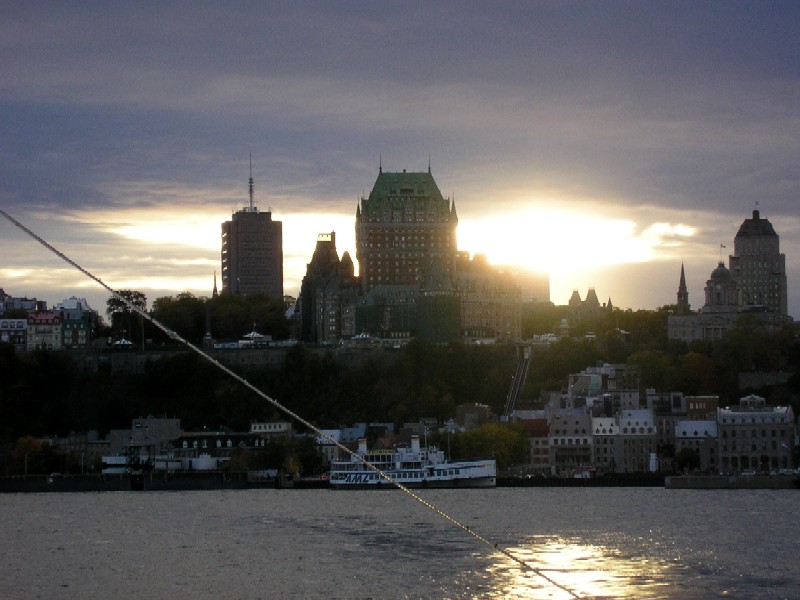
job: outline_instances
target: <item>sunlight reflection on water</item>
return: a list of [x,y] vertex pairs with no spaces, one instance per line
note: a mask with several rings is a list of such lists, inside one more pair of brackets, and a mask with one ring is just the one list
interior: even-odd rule
[[623,556],[612,548],[588,545],[562,538],[535,539],[521,547],[509,548],[509,552],[531,567],[527,569],[509,558],[500,556],[497,561],[488,568],[488,576],[493,581],[494,593],[489,597],[541,598],[566,599],[577,598],[650,598],[663,597],[665,584],[669,579],[670,564],[650,558]]

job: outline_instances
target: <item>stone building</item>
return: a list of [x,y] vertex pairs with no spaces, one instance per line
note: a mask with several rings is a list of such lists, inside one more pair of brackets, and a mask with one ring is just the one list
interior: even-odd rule
[[783,316],[787,316],[787,284],[785,255],[780,252],[779,237],[769,220],[760,217],[760,210],[754,210],[751,219],[745,219],[734,238],[734,254],[729,257],[730,270],[737,284],[738,292],[738,303],[742,310],[762,310]]
[[759,210],[754,210],[752,219],[745,219],[734,239],[734,254],[729,257],[730,269],[721,260],[706,282],[704,307],[697,313],[690,312],[683,264],[681,269],[675,314],[668,316],[668,338],[688,342],[701,340],[712,341],[724,339],[734,327],[742,314],[753,315],[763,326],[775,328],[792,319],[787,315],[787,284],[785,264],[785,256],[779,252],[779,238],[769,221],[760,217]]
[[362,288],[365,293],[376,286],[395,285],[421,285],[433,270],[441,272],[451,279],[454,272],[457,247],[456,234],[458,219],[454,202],[443,197],[430,171],[409,173],[404,170],[398,173],[385,172],[381,169],[368,198],[362,198],[356,212],[356,257],[359,264]]
[[738,406],[719,408],[717,414],[717,422],[719,430],[719,465],[722,472],[755,471],[769,471],[793,467],[792,460],[795,438],[795,416],[791,407],[785,406],[767,406],[764,398],[752,394],[741,399]]
[[702,473],[716,472],[718,468],[718,426],[716,420],[683,420],[676,424],[675,433],[675,447],[676,455],[683,450],[690,450],[696,453],[699,461],[698,467]]
[[27,331],[26,346],[28,351],[40,349],[59,350],[62,348],[62,320],[59,314],[52,312],[45,312],[43,313],[33,313],[28,316],[27,321]]
[[28,322],[26,318],[0,318],[0,342],[10,344],[14,347],[15,351],[25,351],[27,348],[27,332]]
[[551,415],[548,444],[549,448],[551,472],[556,475],[561,476],[572,477],[578,470],[590,467],[592,463],[592,420],[590,415],[580,408],[570,410],[561,410]]
[[311,260],[307,267],[302,283],[299,303],[301,316],[300,337],[302,341],[320,344],[330,343],[355,335],[354,307],[358,290],[358,280],[354,274],[354,266],[349,254],[345,252],[340,261],[336,245],[335,231],[328,234],[320,234]]
[[484,255],[475,255],[470,261],[466,253],[460,253],[457,261],[456,280],[460,298],[460,328],[463,336],[469,338],[484,338],[514,340],[521,338],[521,297],[520,286],[513,275],[491,266]]

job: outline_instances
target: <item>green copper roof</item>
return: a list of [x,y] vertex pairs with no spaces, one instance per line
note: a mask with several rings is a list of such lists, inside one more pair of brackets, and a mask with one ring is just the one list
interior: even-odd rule
[[399,196],[416,196],[429,197],[433,200],[443,202],[445,201],[431,173],[427,172],[415,172],[409,173],[404,171],[399,173],[385,172],[380,172],[369,196],[369,200]]
[[[420,222],[414,215],[419,216],[420,210],[425,215],[434,215],[437,222],[451,221],[458,222],[454,204],[443,197],[430,171],[409,173],[404,171],[397,173],[381,171],[368,198],[362,199],[356,217],[359,222],[362,218],[368,221],[387,219],[387,211],[402,211],[407,222]],[[429,221],[429,217],[423,217],[423,221]]]

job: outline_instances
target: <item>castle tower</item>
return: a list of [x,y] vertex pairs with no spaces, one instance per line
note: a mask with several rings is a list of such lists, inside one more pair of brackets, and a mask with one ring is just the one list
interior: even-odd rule
[[381,165],[377,179],[368,198],[362,198],[356,212],[356,258],[358,262],[363,291],[368,291],[376,286],[393,285],[420,285],[427,280],[431,269],[452,279],[454,273],[457,250],[456,229],[458,221],[455,205],[443,197],[430,171],[409,173],[404,170],[398,173],[384,172]]

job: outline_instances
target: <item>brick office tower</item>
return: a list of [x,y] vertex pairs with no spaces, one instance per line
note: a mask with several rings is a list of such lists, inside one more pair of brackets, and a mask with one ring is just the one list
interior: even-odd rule
[[740,310],[762,310],[784,316],[788,316],[787,301],[787,282],[785,260],[785,255],[780,253],[778,236],[769,220],[760,218],[759,210],[754,210],[752,219],[745,219],[734,238],[734,254],[729,257],[730,270],[738,286]]
[[356,253],[363,291],[367,292],[377,286],[394,286],[423,285],[434,272],[452,280],[457,252],[456,228],[458,221],[454,202],[443,197],[429,169],[425,172],[384,172],[380,167],[378,177],[368,198],[362,198],[356,213]]
[[222,223],[221,232],[222,239],[221,258],[221,268],[223,291],[245,295],[264,294],[275,300],[283,300],[282,222],[272,220],[271,211],[260,212],[254,204],[252,166],[249,181],[249,206],[243,208],[232,215],[232,220]]

